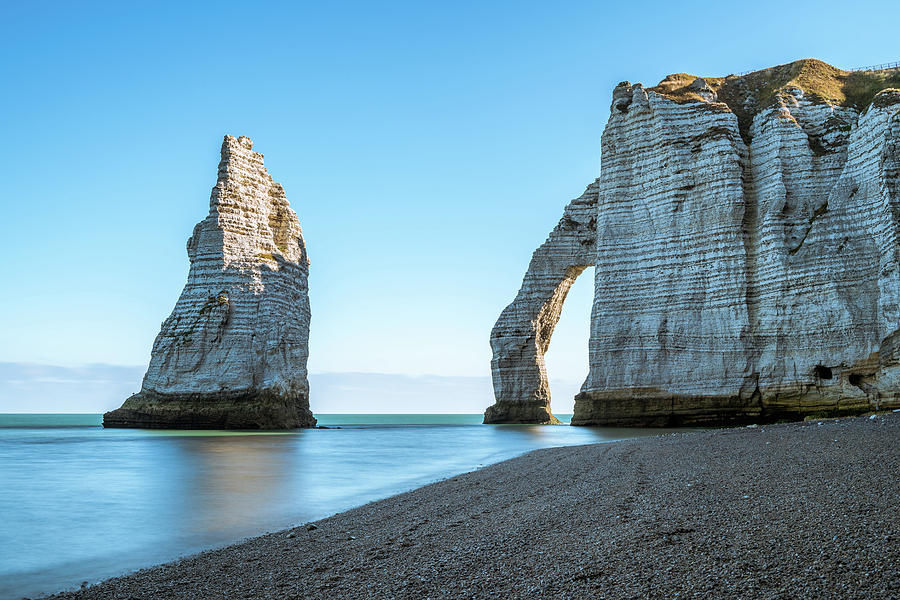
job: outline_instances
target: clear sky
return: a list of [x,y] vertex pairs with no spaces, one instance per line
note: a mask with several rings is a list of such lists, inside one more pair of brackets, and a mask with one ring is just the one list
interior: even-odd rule
[[[161,322],[171,311],[189,269],[184,245],[195,223],[206,216],[223,134],[249,135],[300,217],[311,259],[310,293],[313,314],[309,368],[313,373],[357,372],[476,377],[489,375],[489,331],[500,310],[514,297],[531,254],[559,219],[563,206],[599,174],[599,142],[614,85],[623,79],[652,85],[672,71],[721,76],[815,56],[844,69],[900,59],[896,2],[528,2],[219,2],[211,3],[4,2],[0,8],[0,108],[3,217],[0,221],[0,361],[74,366],[87,364],[144,365]],[[591,287],[587,273],[576,285],[548,357],[550,377],[578,383],[585,375]]]

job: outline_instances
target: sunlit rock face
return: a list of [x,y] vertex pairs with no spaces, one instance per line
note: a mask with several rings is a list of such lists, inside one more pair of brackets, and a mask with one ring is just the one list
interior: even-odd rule
[[[848,73],[812,59],[738,77],[700,79],[683,74],[671,76],[651,90],[625,82],[614,89],[610,120],[602,137],[602,171],[597,185],[595,283],[589,350],[590,372],[576,400],[573,424],[636,425],[720,424],[854,413],[877,407],[900,405],[900,255],[898,251],[900,151],[900,91],[900,72]],[[494,376],[497,404],[513,405],[506,379],[528,361],[499,362],[495,347]],[[528,323],[527,309],[517,326]]]
[[492,375],[497,402],[485,412],[485,423],[559,423],[550,411],[550,393],[544,359],[554,329],[559,320],[564,301],[575,279],[595,261],[596,243],[596,214],[598,182],[589,185],[582,196],[571,201],[565,208],[563,216],[548,238],[534,253],[520,290],[515,299],[503,312],[492,330],[490,341],[493,352]]
[[187,282],[171,315],[164,322],[153,346],[150,364],[140,392],[127,399],[121,408],[104,414],[105,427],[279,429],[314,426],[316,422],[309,409],[307,367],[310,314],[307,283],[309,263],[297,215],[290,207],[282,187],[269,176],[263,164],[263,155],[252,151],[250,138],[226,136],[222,145],[217,182],[211,193],[209,216],[196,225],[187,245],[190,267]]

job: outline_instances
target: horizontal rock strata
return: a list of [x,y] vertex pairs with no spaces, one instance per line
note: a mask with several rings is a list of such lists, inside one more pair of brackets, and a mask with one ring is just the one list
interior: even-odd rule
[[[848,73],[810,59],[739,77],[701,79],[679,73],[650,90],[625,82],[614,89],[610,120],[602,137],[602,172],[597,184],[595,286],[589,353],[590,372],[576,400],[573,424],[654,425],[731,423],[859,412],[877,406],[900,405],[897,380],[900,376],[900,256],[898,252],[900,150],[900,93],[889,86],[900,85],[900,72]],[[520,361],[494,375],[496,383],[529,363]],[[494,387],[499,401],[505,390]]]
[[596,213],[598,182],[593,182],[582,195],[566,205],[563,216],[548,238],[534,253],[517,297],[502,313],[492,331],[490,341],[493,352],[492,375],[497,402],[485,412],[484,423],[559,423],[549,410],[550,394],[544,359],[554,329],[559,320],[564,301],[574,281],[595,260],[596,244]]
[[251,139],[226,136],[222,146],[217,182],[211,193],[209,217],[198,223],[186,246],[191,264],[187,282],[170,317],[164,321],[153,346],[150,364],[140,392],[127,399],[121,408],[104,414],[105,427],[276,429],[314,426],[316,422],[309,409],[307,376],[308,338],[310,315],[307,281],[309,264],[299,220],[289,205],[281,185],[273,181],[263,165],[263,155],[253,152]]

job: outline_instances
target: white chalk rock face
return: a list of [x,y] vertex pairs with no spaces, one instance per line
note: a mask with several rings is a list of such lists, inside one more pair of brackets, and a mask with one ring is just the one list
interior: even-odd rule
[[[900,94],[888,85],[900,83],[900,72],[849,73],[810,59],[738,77],[698,79],[680,73],[649,90],[625,82],[614,89],[610,120],[602,137],[602,168],[597,191],[595,274],[595,290],[589,348],[590,372],[576,400],[573,424],[634,425],[720,424],[856,413],[900,403]],[[530,394],[530,358],[500,362],[495,347],[494,380],[498,405],[530,404],[539,416],[539,401],[550,394]],[[542,303],[539,298],[518,312],[529,315]]]
[[550,411],[550,394],[544,359],[554,329],[559,320],[564,301],[574,281],[595,260],[596,244],[596,212],[598,182],[589,185],[582,196],[571,201],[565,208],[563,216],[546,241],[534,253],[517,296],[503,312],[492,330],[490,341],[493,352],[492,373],[496,403],[485,412],[484,423],[559,423]]
[[702,386],[706,398],[718,404],[740,391],[745,378],[744,369],[723,368],[723,364],[742,364],[744,347],[741,337],[747,326],[745,254],[742,230],[744,200],[742,184],[743,144],[735,115],[716,104],[679,104],[638,86],[622,85],[614,93],[629,100],[614,107],[602,140],[602,166],[598,204],[595,292],[589,353],[590,383],[577,399],[575,423],[613,420],[606,415],[620,415],[632,406],[671,402],[672,397],[689,396]]
[[196,225],[187,245],[190,267],[187,282],[170,317],[164,321],[153,346],[150,364],[140,392],[126,400],[121,408],[104,414],[105,427],[279,429],[314,426],[316,421],[309,409],[307,367],[310,314],[307,283],[309,263],[297,215],[290,207],[282,187],[269,176],[263,164],[263,155],[252,151],[250,138],[226,136],[222,146],[217,182],[211,193],[209,216]]

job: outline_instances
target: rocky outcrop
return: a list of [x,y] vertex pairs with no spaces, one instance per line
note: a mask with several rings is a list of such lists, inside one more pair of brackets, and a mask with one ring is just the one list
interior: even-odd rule
[[[624,82],[614,90],[610,119],[602,138],[602,172],[597,184],[595,290],[589,349],[590,372],[576,400],[573,424],[642,425],[711,424],[856,413],[877,406],[900,406],[900,279],[898,174],[900,170],[900,93],[889,86],[900,85],[900,72],[848,73],[809,59],[739,77],[702,79],[682,74],[671,76],[651,90]],[[514,384],[496,387],[529,361],[514,361],[494,375],[497,403],[511,404],[505,394]]]
[[307,376],[308,338],[310,315],[307,281],[309,264],[298,216],[290,207],[281,185],[273,181],[263,165],[263,155],[253,152],[250,138],[226,136],[222,146],[217,182],[211,193],[209,216],[196,225],[187,245],[190,267],[187,282],[170,317],[164,321],[152,349],[151,360],[140,392],[127,399],[121,408],[104,414],[104,427],[190,428],[195,429],[279,429],[314,426],[316,421],[309,409]]
[[567,204],[562,218],[544,243],[534,253],[516,299],[502,313],[491,333],[493,384],[497,402],[485,412],[485,423],[559,423],[550,411],[550,394],[544,359],[554,329],[559,320],[564,301],[574,281],[595,260],[596,244],[596,214],[598,182],[593,182],[582,195]]

